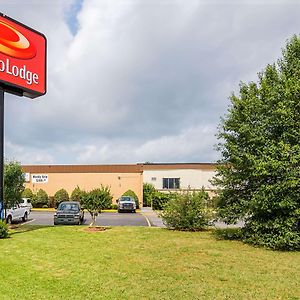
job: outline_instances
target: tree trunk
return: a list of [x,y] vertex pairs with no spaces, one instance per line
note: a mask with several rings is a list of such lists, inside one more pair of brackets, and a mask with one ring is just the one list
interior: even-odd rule
[[88,226],[93,227],[95,225],[97,214],[97,212],[89,211],[90,214],[92,219],[92,223]]

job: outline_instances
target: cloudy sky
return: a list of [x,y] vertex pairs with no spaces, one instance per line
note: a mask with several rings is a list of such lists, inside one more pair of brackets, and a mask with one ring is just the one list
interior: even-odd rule
[[5,158],[18,160],[23,164],[106,164],[148,162],[214,162],[219,154],[214,150],[215,136],[220,118],[226,113],[231,92],[237,92],[240,81],[248,82],[257,79],[257,74],[269,63],[273,63],[280,57],[282,48],[292,35],[300,33],[300,1],[293,0],[113,0],[0,0],[1,12],[45,34],[48,41],[48,90],[45,96],[32,100],[5,94]]

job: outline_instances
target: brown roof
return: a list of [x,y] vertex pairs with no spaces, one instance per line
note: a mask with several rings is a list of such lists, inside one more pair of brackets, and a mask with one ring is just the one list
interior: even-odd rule
[[211,170],[215,170],[217,165],[218,164],[210,163],[150,163],[148,164],[142,164],[143,170],[165,170],[184,169],[192,169]]
[[31,173],[141,173],[142,169],[140,165],[135,165],[130,165],[23,165],[22,167],[24,172]]
[[141,173],[145,170],[163,170],[186,169],[214,170],[215,170],[217,165],[212,163],[148,163],[144,164],[108,165],[23,165],[22,167],[24,172],[29,173]]

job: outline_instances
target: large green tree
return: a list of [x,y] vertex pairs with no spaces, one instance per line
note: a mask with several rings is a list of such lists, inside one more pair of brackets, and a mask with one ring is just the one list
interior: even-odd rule
[[15,204],[19,203],[21,199],[23,190],[24,190],[24,184],[25,180],[21,165],[18,162],[14,161],[6,161],[4,167],[4,199],[5,205],[7,208],[11,207]]
[[214,183],[219,186],[219,215],[228,223],[233,223],[240,219],[245,219],[245,226],[242,231],[244,240],[255,244],[277,249],[300,249],[300,232],[299,228],[300,212],[300,56],[300,37],[294,36],[288,42],[282,53],[282,58],[275,64],[269,65],[259,74],[258,83],[250,82],[249,84],[241,83],[239,95],[231,94],[231,105],[219,128],[219,132],[221,157]]

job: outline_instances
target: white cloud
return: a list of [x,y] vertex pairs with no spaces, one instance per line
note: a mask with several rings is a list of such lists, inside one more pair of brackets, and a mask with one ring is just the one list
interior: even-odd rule
[[9,160],[15,160],[23,163],[24,164],[45,164],[46,161],[49,164],[51,164],[55,162],[55,161],[54,157],[50,154],[48,153],[47,149],[41,149],[26,147],[24,147],[18,144],[14,144],[9,141],[6,140],[6,150],[9,154],[9,156],[4,157]]
[[[136,152],[139,157],[143,158],[145,162],[149,157],[151,161],[158,162],[156,161],[163,162],[182,161],[205,160],[203,153],[211,151],[211,146],[216,140],[214,136],[215,128],[205,125],[189,128],[181,132],[177,135],[165,136],[160,137],[154,140],[147,141],[147,142],[139,147]],[[210,159],[213,157],[208,154],[206,159]]]

